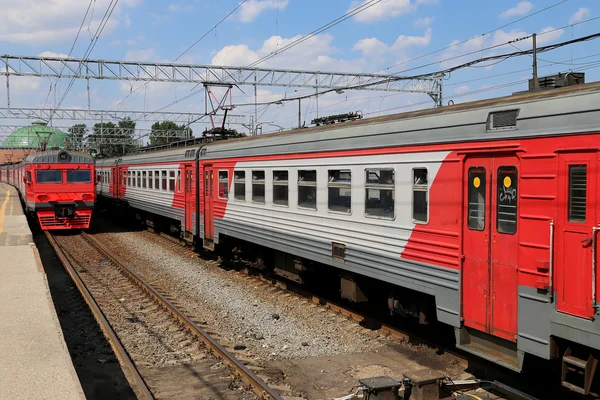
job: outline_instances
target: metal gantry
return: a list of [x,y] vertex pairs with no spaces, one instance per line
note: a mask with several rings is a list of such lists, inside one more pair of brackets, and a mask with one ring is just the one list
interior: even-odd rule
[[[32,108],[14,108],[0,108],[0,119],[34,119],[46,121],[50,120],[51,115],[53,120],[96,120],[109,121],[122,120],[128,118],[135,121],[171,121],[179,123],[188,123],[192,121],[205,122],[209,123],[209,115],[202,113],[155,112],[139,111],[90,110],[82,109],[56,109],[56,110]],[[226,124],[243,125],[249,123],[249,117],[245,115],[228,114],[226,120]],[[216,121],[222,122],[223,115],[212,115],[212,118]]]
[[0,59],[0,75],[113,80],[206,84],[219,84],[303,88],[311,88],[320,91],[353,89],[391,92],[424,93],[428,94],[437,102],[436,98],[441,96],[441,77],[412,79],[414,78],[383,74],[328,72],[300,70],[204,65],[82,59],[72,58],[2,55]]

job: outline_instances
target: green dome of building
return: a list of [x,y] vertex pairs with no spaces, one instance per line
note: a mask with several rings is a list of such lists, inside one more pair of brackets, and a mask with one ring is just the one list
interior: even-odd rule
[[4,140],[0,145],[3,148],[25,148],[42,149],[45,143],[45,149],[54,149],[52,148],[64,149],[67,143],[68,135],[64,132],[56,128],[48,127],[46,122],[41,121],[36,121],[30,126],[17,129]]

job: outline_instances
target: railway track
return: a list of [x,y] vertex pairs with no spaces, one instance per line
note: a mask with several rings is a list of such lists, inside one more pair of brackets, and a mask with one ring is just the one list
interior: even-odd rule
[[101,243],[86,233],[75,236],[55,236],[47,232],[46,237],[83,296],[108,339],[131,384],[139,398],[149,399],[160,398],[209,398],[216,395],[221,399],[279,399],[279,395],[216,341],[170,299],[133,271]]

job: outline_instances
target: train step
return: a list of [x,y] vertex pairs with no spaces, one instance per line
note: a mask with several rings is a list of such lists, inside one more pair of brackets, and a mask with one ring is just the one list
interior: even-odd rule
[[456,346],[460,349],[475,355],[484,359],[501,365],[511,370],[518,372],[522,370],[524,356],[523,352],[517,349],[516,343],[505,340],[476,330],[465,327],[455,328]]
[[[584,395],[590,394],[591,387],[595,373],[598,360],[594,356],[590,355],[587,360],[573,356],[570,346],[565,352],[562,358],[562,366],[561,385],[571,390]],[[574,379],[577,383],[573,383]]]

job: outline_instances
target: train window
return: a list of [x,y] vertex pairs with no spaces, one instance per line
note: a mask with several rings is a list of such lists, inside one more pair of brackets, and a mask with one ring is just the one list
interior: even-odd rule
[[154,171],[154,189],[156,190],[160,190],[160,171]]
[[136,187],[140,188],[141,186],[141,171],[136,171],[136,176],[137,180]]
[[246,188],[245,175],[245,171],[234,171],[234,198],[237,200],[245,201],[246,197],[245,192]]
[[131,171],[127,171],[127,186],[131,186]]
[[91,182],[91,171],[89,170],[67,170],[66,172],[67,182],[70,183],[87,183]]
[[428,173],[426,168],[415,168],[413,171],[413,217],[413,222],[424,223],[428,223]]
[[142,171],[142,188],[147,188],[147,171]]
[[569,189],[568,212],[568,222],[586,222],[586,209],[587,187],[587,170],[586,165],[569,165]]
[[122,180],[122,185],[126,185],[127,180],[126,177],[126,171],[123,171]]
[[328,187],[328,208],[330,211],[346,213],[351,213],[351,170],[329,170]]
[[174,192],[175,190],[175,171],[169,171],[169,191]]
[[37,170],[36,173],[36,179],[38,183],[62,183],[62,171],[58,170]]
[[483,231],[485,227],[486,195],[486,170],[482,167],[470,167],[468,173],[468,206],[467,210],[468,214],[467,218],[468,222],[468,228],[471,230]]
[[265,203],[265,171],[252,171],[252,201],[258,203]]
[[298,206],[303,208],[312,209],[316,210],[317,206],[317,174],[315,170],[298,170]]
[[395,211],[395,173],[394,169],[367,169],[366,174],[365,215],[368,217],[382,218],[389,219],[393,219]]
[[228,190],[229,186],[228,177],[228,171],[218,171],[218,197],[221,199],[228,199]]
[[153,184],[154,178],[153,176],[154,172],[152,171],[148,171],[148,187],[149,189],[153,189]]
[[498,168],[497,179],[497,188],[498,196],[497,201],[496,224],[496,228],[499,233],[510,234],[516,233],[517,221],[517,191],[518,179],[516,167],[510,166],[502,166]]
[[273,204],[283,206],[288,206],[289,202],[288,171],[273,171]]
[[27,183],[31,183],[32,182],[32,178],[31,171],[26,171],[26,177]]
[[161,189],[165,191],[167,190],[167,172],[166,170],[162,170],[161,173],[161,183],[162,181]]
[[181,193],[181,172],[179,169],[177,172],[177,192]]

